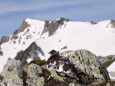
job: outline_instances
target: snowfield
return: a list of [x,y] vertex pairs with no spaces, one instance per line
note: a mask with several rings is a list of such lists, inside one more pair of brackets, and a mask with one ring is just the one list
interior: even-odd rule
[[[30,44],[34,42],[42,49],[45,55],[46,56],[42,56],[41,54],[38,55],[42,58],[40,59],[46,59],[46,61],[49,57],[49,56],[48,52],[54,49],[61,52],[61,51],[70,50],[84,49],[88,50],[92,52],[98,56],[102,56],[115,55],[115,28],[111,27],[114,25],[111,22],[111,20],[103,21],[96,24],[92,24],[91,22],[68,21],[64,21],[64,23],[59,25],[59,26],[55,32],[50,37],[48,32],[43,32],[45,25],[45,21],[36,20],[28,18],[24,21],[30,25],[24,29],[24,31],[17,34],[15,35],[19,37],[16,39],[12,39],[13,35],[11,35],[9,41],[2,44],[1,47],[2,52],[3,50],[3,54],[4,55],[0,56],[0,72],[1,72],[8,58],[14,58],[16,55],[20,50],[24,50],[29,47]],[[115,72],[115,68],[112,67],[115,67],[115,61],[108,69],[109,72]],[[67,49],[60,50],[64,47],[67,47]],[[59,21],[61,19],[58,19],[53,22]],[[51,20],[50,22],[52,22]]]

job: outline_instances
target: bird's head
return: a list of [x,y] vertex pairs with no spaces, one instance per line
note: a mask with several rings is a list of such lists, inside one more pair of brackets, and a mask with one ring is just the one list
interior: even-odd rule
[[52,56],[53,55],[55,55],[59,53],[55,50],[52,50],[48,53]]

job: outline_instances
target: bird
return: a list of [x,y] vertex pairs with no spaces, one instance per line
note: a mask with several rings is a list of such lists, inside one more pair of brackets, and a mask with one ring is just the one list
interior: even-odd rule
[[51,55],[47,61],[47,66],[49,70],[55,70],[58,74],[63,75],[74,77],[76,77],[75,72],[74,74],[74,69],[75,69],[73,64],[70,62],[69,58],[62,56],[60,56],[58,51],[54,50],[52,50],[48,53]]

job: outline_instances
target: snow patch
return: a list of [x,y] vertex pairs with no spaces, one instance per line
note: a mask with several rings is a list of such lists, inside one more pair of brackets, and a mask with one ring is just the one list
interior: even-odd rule
[[28,58],[27,61],[29,63],[34,59],[32,58]]

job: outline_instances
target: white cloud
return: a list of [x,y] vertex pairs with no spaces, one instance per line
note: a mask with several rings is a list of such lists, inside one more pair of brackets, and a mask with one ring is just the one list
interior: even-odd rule
[[23,1],[25,2],[22,1],[22,3],[9,1],[0,3],[0,14],[3,14],[11,12],[22,11],[27,11],[36,10],[40,10],[48,8],[51,8],[63,6],[74,5],[78,5],[88,3],[99,2],[99,0],[93,0],[95,1],[89,0],[84,0],[86,1],[82,0],[58,0],[57,1],[55,0],[56,1],[52,0],[47,1],[49,0],[40,1],[36,0],[33,0],[29,2],[27,1],[28,2]]
[[[106,3],[108,2],[105,3],[97,1],[95,4],[91,4],[90,6],[85,6],[81,7],[83,6],[77,8],[77,6],[75,9],[71,8],[59,9],[61,10],[57,11],[56,10],[50,13],[51,14],[47,14],[35,15],[35,18],[36,16],[39,20],[39,18],[48,19],[52,19],[60,17],[64,17],[71,18],[73,17],[75,21],[76,20],[79,18],[79,21],[81,17],[83,19],[84,17],[84,20],[89,18],[89,17],[93,19],[99,18],[100,17],[104,17],[110,14],[110,13],[114,13],[114,9],[112,8],[115,8],[114,2],[113,4],[112,2]],[[91,21],[94,21],[92,20],[88,19]],[[96,21],[98,20],[93,20]]]

